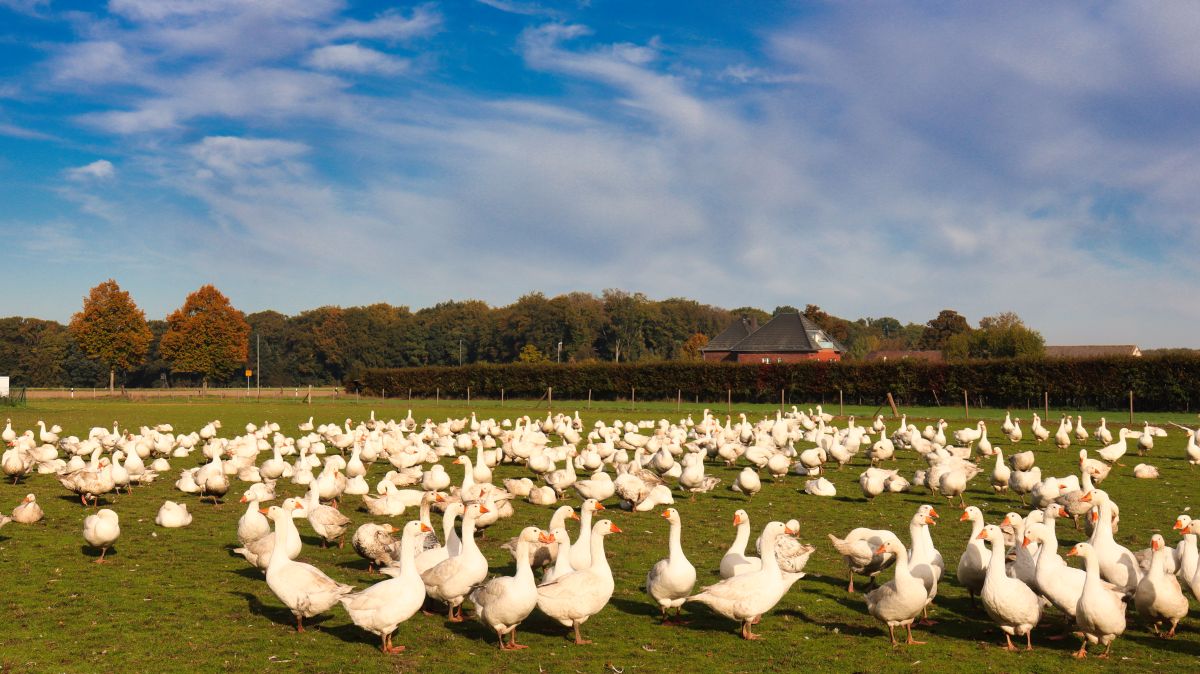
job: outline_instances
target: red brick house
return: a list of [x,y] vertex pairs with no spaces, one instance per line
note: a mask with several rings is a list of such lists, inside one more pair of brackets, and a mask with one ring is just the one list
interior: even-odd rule
[[714,338],[701,352],[704,360],[710,362],[764,363],[786,363],[812,360],[833,361],[840,360],[845,349],[825,333],[819,326],[797,312],[778,315],[761,327],[754,322],[745,318],[737,320]]

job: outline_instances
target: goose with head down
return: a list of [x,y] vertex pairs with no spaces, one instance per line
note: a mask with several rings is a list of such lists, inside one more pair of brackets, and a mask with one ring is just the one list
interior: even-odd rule
[[775,556],[776,543],[780,536],[790,532],[782,522],[772,521],[763,530],[762,568],[757,571],[738,575],[704,588],[701,592],[686,599],[705,604],[721,615],[741,622],[741,636],[750,640],[762,638],[752,632],[752,625],[757,623],[761,616],[772,609],[802,574],[785,574],[778,566]]

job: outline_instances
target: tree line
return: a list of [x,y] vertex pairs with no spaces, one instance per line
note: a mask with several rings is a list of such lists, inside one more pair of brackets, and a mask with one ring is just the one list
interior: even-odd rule
[[892,317],[849,319],[833,316],[812,303],[801,310],[785,304],[769,312],[751,306],[726,309],[683,298],[653,300],[642,294],[608,289],[599,295],[577,292],[548,297],[535,291],[499,308],[478,300],[450,301],[414,311],[408,307],[380,304],[343,308],[329,305],[289,316],[276,311],[241,312],[216,288],[208,284],[187,297],[183,306],[162,320],[148,320],[129,294],[111,279],[93,287],[68,325],[35,318],[0,318],[0,374],[10,375],[13,385],[39,387],[124,385],[129,387],[186,386],[243,382],[244,368],[258,368],[262,386],[338,383],[358,378],[369,368],[509,363],[555,363],[681,361],[697,360],[708,341],[741,316],[763,324],[783,312],[802,312],[847,348],[846,359],[857,360],[874,350],[936,349],[958,359],[1041,355],[1043,340],[1013,313],[984,318],[976,329],[954,310],[945,310],[925,324],[904,323]]

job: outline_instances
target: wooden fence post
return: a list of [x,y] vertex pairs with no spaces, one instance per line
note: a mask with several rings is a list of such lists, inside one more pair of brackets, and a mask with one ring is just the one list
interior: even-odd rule
[[966,389],[963,390],[964,410],[964,418],[969,420],[969,400],[968,393]]
[[1049,419],[1049,402],[1048,391],[1044,391],[1044,411],[1045,417],[1048,422]]
[[552,400],[553,402],[552,393],[552,387],[548,387],[547,394],[548,406],[548,410],[552,410]]
[[893,418],[899,417],[900,415],[893,397],[892,393],[889,391],[887,394],[887,401],[892,411]]
[[727,388],[727,413],[731,413],[731,388]]
[[435,404],[440,404],[440,387],[435,387]]
[[636,387],[631,387],[631,410],[636,410]]
[[1129,424],[1133,425],[1134,421],[1134,395],[1132,390],[1129,390],[1128,394],[1129,400]]
[[471,396],[471,390],[469,386],[466,389],[466,400],[468,407],[470,406]]
[[842,389],[839,389],[839,416],[845,417],[844,408],[844,393]]
[[681,411],[681,389],[677,389],[677,411]]
[[781,389],[780,404],[780,411],[782,415],[785,405],[785,389]]
[[591,410],[592,400],[592,390],[590,387],[588,390],[588,396],[587,409]]

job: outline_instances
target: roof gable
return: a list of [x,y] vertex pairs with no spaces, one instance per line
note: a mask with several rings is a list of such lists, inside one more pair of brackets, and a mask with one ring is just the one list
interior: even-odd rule
[[712,339],[700,351],[728,351],[739,342],[756,330],[757,326],[748,318],[742,317],[732,323],[724,330]]

